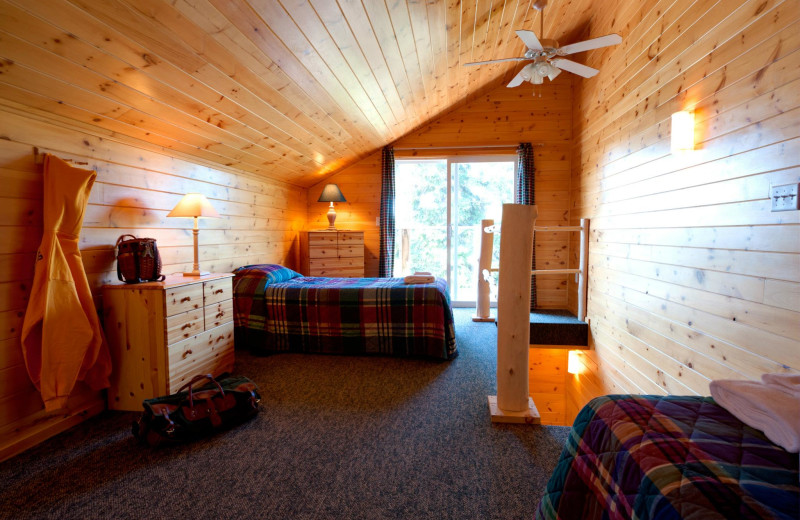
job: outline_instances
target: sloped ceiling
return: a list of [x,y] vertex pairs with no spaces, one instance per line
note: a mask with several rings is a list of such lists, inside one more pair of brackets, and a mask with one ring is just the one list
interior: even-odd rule
[[[507,82],[519,67],[515,62],[464,68],[462,63],[522,55],[525,47],[512,31],[522,28],[538,30],[540,14],[529,0],[247,0],[0,0],[0,103],[30,112],[41,112],[103,129],[106,135],[165,147],[178,153],[306,187],[487,90]],[[589,0],[553,0],[545,12],[545,35],[553,39],[580,32],[591,16]]]

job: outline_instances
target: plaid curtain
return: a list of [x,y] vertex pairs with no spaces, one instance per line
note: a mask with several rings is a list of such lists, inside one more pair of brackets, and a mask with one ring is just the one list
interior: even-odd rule
[[[535,205],[535,200],[534,171],[535,173],[533,148],[531,143],[521,143],[517,149],[518,159],[518,164],[515,181],[515,204]],[[536,297],[536,277],[531,275],[531,310],[535,309],[537,304]],[[535,243],[532,255],[532,270],[536,270],[535,249]]]
[[393,148],[389,146],[382,149],[382,180],[380,210],[380,244],[379,277],[391,277],[393,273],[395,234],[395,164]]

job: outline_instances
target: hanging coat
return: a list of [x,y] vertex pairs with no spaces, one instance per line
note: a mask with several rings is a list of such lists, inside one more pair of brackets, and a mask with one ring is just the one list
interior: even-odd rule
[[23,354],[28,372],[33,384],[40,390],[47,412],[66,407],[66,402],[77,381],[85,381],[94,391],[108,387],[111,368],[111,358],[102,332],[79,250],[79,239],[84,214],[96,173],[92,171],[73,167],[57,157],[46,154],[44,164],[44,234],[37,254],[32,289],[23,323],[21,338]]

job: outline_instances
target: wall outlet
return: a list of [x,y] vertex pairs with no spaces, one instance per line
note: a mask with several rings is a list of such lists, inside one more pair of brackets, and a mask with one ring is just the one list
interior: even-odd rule
[[800,184],[790,184],[788,185],[774,186],[770,188],[771,208],[771,212],[786,211],[791,211],[800,209],[798,202],[798,193],[800,186]]

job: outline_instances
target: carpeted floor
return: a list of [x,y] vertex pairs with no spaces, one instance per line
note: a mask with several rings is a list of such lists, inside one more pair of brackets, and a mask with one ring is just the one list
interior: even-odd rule
[[135,518],[406,519],[530,519],[533,514],[570,428],[490,424],[486,396],[495,393],[496,327],[489,323],[471,323],[472,309],[456,309],[459,356],[449,363],[385,358],[286,354],[259,358],[237,352],[237,372],[252,378],[261,388],[263,410],[255,419],[232,430],[190,444],[154,450],[137,446],[130,433],[131,413],[106,412],[0,465],[0,518]]

